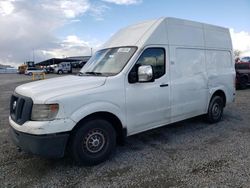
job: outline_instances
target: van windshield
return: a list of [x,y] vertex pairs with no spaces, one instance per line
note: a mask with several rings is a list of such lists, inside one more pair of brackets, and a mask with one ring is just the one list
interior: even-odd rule
[[118,74],[124,67],[135,52],[137,48],[135,47],[116,47],[118,48],[114,48],[104,49],[96,52],[94,56],[92,56],[88,62],[84,66],[81,70],[79,74],[80,76],[85,75],[106,76],[112,76]]

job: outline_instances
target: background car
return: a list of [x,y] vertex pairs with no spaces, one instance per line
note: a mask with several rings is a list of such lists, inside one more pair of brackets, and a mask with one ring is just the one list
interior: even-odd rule
[[30,75],[30,76],[34,73],[45,73],[45,70],[44,69],[40,69],[33,67],[29,67],[31,68],[27,68],[25,72],[25,75]]
[[250,83],[250,57],[245,57],[241,58],[236,64],[235,62],[236,76],[236,84],[237,88],[241,89],[245,89]]
[[244,57],[240,59],[240,63],[250,63],[250,57]]
[[54,68],[52,67],[48,67],[44,68],[45,72],[45,73],[49,74],[47,73],[54,73]]

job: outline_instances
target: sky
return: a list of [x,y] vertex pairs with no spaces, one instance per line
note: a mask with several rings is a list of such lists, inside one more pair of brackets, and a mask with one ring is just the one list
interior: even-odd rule
[[146,20],[163,17],[174,17],[202,22],[226,27],[230,29],[234,49],[239,50],[244,54],[250,53],[250,0],[211,0],[207,1],[197,0],[52,0],[0,0],[0,64],[8,64],[16,66],[33,59],[37,62],[55,57],[62,57],[90,55],[92,47],[94,52],[117,31],[126,26]]

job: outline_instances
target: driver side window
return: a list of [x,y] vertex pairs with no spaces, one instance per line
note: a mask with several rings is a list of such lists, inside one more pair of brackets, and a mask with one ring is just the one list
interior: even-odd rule
[[157,79],[164,75],[165,73],[165,49],[163,48],[147,48],[142,54],[138,60],[136,64],[137,66],[146,65],[151,65],[153,69],[154,74],[154,78]]

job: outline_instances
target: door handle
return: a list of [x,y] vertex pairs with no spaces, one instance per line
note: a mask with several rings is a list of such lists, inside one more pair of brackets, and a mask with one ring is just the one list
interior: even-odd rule
[[169,85],[167,84],[161,84],[160,87],[167,87]]

